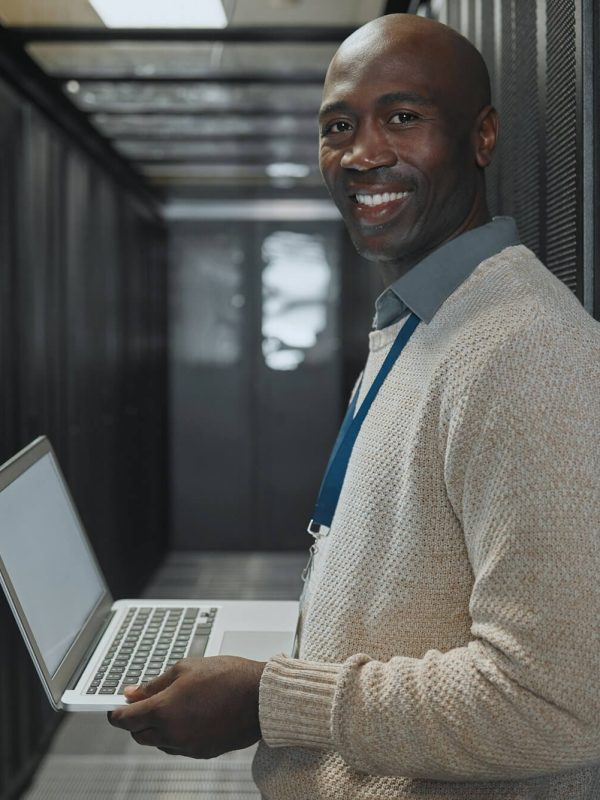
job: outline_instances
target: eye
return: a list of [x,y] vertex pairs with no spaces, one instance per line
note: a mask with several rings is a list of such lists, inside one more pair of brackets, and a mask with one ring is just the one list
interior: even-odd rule
[[351,130],[353,128],[349,122],[342,120],[338,120],[333,122],[327,123],[323,125],[321,131],[321,135],[344,133]]
[[414,121],[414,120],[418,119],[417,115],[411,112],[397,112],[390,117],[389,122],[393,124],[397,124],[404,125]]

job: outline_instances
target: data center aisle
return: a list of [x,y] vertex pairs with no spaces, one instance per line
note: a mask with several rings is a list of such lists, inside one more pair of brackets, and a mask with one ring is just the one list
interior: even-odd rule
[[[159,798],[163,800],[215,800],[252,800],[260,797],[251,778],[250,767],[255,747],[235,752],[207,762],[168,756],[157,750],[139,747],[125,732],[110,728],[103,714],[80,714],[69,715],[61,726],[49,752],[41,764],[31,787],[24,795],[24,800],[125,800]],[[172,553],[147,589],[146,596],[155,598],[296,599],[300,591],[300,574],[306,560],[304,554],[290,553],[231,554],[227,553]]]

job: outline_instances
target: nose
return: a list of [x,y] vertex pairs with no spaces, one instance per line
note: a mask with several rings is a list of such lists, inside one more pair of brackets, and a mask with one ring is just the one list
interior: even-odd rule
[[379,167],[392,166],[397,163],[397,156],[384,133],[377,124],[362,124],[356,129],[355,134],[341,158],[340,163],[343,168],[365,171]]

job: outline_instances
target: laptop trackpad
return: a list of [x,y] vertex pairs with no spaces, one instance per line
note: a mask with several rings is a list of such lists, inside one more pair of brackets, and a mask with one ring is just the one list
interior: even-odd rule
[[266,661],[273,656],[283,652],[290,654],[293,643],[293,633],[289,631],[228,631],[224,633],[219,652],[220,655],[233,655],[259,661]]

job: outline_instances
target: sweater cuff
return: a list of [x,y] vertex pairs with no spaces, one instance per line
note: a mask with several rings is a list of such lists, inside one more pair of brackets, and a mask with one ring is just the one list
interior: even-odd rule
[[302,661],[279,655],[269,661],[262,674],[259,695],[259,716],[262,738],[270,747],[295,746],[329,750],[334,749],[332,734],[332,709],[338,678],[344,665]]

